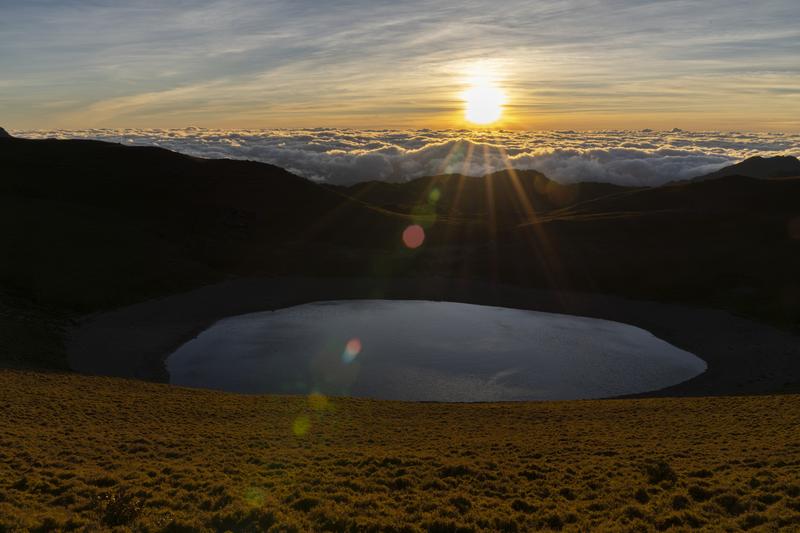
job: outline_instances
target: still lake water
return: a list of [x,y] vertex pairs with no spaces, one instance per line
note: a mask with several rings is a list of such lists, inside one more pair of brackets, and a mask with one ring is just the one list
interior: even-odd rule
[[540,312],[448,302],[389,300],[357,300],[320,302],[223,319],[177,350],[166,361],[172,384],[247,393],[339,395],[398,400],[462,402],[599,398],[655,390],[690,379],[706,370],[704,361],[659,339],[641,328],[611,321]]

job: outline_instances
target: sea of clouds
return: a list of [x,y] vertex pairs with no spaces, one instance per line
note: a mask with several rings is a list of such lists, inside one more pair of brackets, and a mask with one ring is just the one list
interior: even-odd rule
[[522,131],[310,129],[230,130],[187,128],[183,129],[107,129],[14,131],[14,135],[30,138],[88,138],[134,145],[158,146],[191,155],[209,158],[249,159],[273,164],[313,180],[341,184],[370,180],[403,181],[423,176],[452,173],[480,176],[510,166],[517,169],[535,169],[560,182],[598,181],[627,185],[656,185],[706,174],[754,155],[800,155],[800,134],[782,133],[693,132],[676,129],[669,131]]

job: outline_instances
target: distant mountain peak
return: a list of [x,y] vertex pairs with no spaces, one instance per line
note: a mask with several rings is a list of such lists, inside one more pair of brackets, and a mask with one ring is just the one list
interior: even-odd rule
[[746,159],[736,164],[725,167],[717,171],[701,177],[700,179],[709,179],[736,175],[754,178],[774,178],[800,176],[800,160],[794,156],[787,155],[785,156],[774,156],[770,157],[754,156]]
[[4,128],[0,127],[0,138],[12,138],[12,137]]

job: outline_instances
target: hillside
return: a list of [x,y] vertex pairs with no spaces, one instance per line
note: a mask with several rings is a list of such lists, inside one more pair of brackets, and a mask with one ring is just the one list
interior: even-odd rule
[[698,178],[698,180],[711,179],[729,176],[741,176],[764,179],[800,176],[800,161],[797,157],[791,156],[777,156],[766,158],[759,156],[755,156],[746,159],[736,164],[725,167],[717,171]]
[[[791,329],[800,323],[799,179],[763,180],[737,176],[644,189],[576,185],[568,196],[540,174],[502,175],[468,184],[457,198],[459,177],[349,190],[321,187],[270,165],[241,161],[195,159],[164,150],[86,141],[30,141],[0,138],[0,242],[8,256],[0,265],[0,365],[41,371],[0,370],[0,399],[6,423],[0,439],[0,530],[273,531],[684,530],[800,529],[799,399],[794,339],[771,344],[742,318],[720,321],[719,308]],[[82,316],[149,300],[114,312],[123,318],[99,337],[99,356],[136,365],[138,327],[150,323],[151,340],[167,343],[148,354],[154,375],[161,375],[168,338],[195,317],[204,326],[220,316],[322,298],[372,297],[439,298],[603,316],[637,324],[670,340],[677,330],[714,365],[695,383],[716,383],[716,394],[742,394],[742,378],[764,397],[664,398],[507,404],[425,404],[298,396],[243,396],[69,373],[64,343]],[[425,226],[426,241],[415,251],[404,247],[399,235],[412,222]],[[683,304],[659,315],[646,310],[667,301]],[[191,309],[167,302],[198,286],[186,294]],[[538,303],[524,287],[543,288]],[[667,394],[699,394],[690,385]]]
[[644,213],[649,214],[668,213],[672,215],[695,215],[712,216],[738,213],[758,216],[771,214],[777,217],[784,217],[797,214],[797,199],[800,192],[800,177],[775,180],[767,180],[733,174],[716,179],[690,183],[679,182],[658,187],[628,190],[623,193],[596,198],[549,213],[555,216],[600,214],[605,213]]
[[[158,148],[131,147],[94,141],[31,140],[0,138],[0,245],[8,254],[0,266],[0,327],[3,339],[20,339],[14,352],[0,353],[4,361],[24,366],[26,361],[42,361],[45,366],[63,366],[58,332],[75,316],[187,290],[234,276],[368,276],[377,280],[434,275],[466,283],[480,280],[521,286],[604,293],[729,310],[790,329],[800,325],[800,211],[800,180],[756,180],[735,176],[642,189],[626,189],[604,184],[558,185],[536,172],[500,173],[486,179],[451,176],[419,179],[405,184],[366,184],[345,189],[324,187],[270,165],[246,161],[197,159]],[[423,246],[413,251],[402,245],[401,232],[411,223],[421,224],[427,233]],[[42,336],[42,327],[55,333]]]
[[799,396],[484,404],[425,404],[311,397],[242,396],[114,379],[69,375],[0,371],[0,399],[9,428],[0,438],[0,530],[130,529],[146,531],[323,531],[474,531],[591,530],[644,531],[695,528],[726,530],[760,528],[765,531],[800,529],[800,449],[797,437],[800,408]]
[[549,213],[538,223],[528,223],[508,232],[501,238],[499,263],[523,261],[526,270],[536,263],[520,252],[524,239],[547,239],[554,258],[551,267],[575,285],[590,286],[601,292],[631,291],[649,298],[704,302],[711,307],[733,309],[740,313],[758,316],[793,327],[800,325],[800,288],[794,272],[800,271],[800,209],[800,179],[766,180],[731,176],[717,179],[629,191],[595,199]]
[[0,181],[0,244],[9,256],[0,268],[0,284],[38,301],[85,310],[119,304],[185,288],[240,271],[281,272],[284,247],[295,241],[322,247],[388,248],[385,235],[400,232],[410,222],[406,217],[370,207],[270,165],[244,161],[198,159],[157,148],[137,148],[92,141],[29,140],[0,139],[0,165],[3,171]]
[[370,204],[405,213],[422,213],[431,212],[441,216],[456,218],[479,218],[487,220],[494,219],[499,227],[528,222],[532,215],[536,216],[591,199],[634,189],[611,184],[592,182],[563,185],[550,179],[538,172],[530,170],[518,171],[506,170],[479,177],[456,175],[444,175],[419,178],[403,183],[375,181],[334,188]]

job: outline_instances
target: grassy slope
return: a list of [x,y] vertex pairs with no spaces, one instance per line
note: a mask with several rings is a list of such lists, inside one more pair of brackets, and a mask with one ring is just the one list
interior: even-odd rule
[[359,400],[240,396],[113,379],[0,370],[0,402],[4,414],[0,453],[0,530],[31,528],[129,527],[139,530],[252,529],[344,530],[349,529],[464,531],[479,529],[647,530],[701,526],[712,531],[760,526],[766,530],[800,528],[800,396],[457,405],[401,403]]

